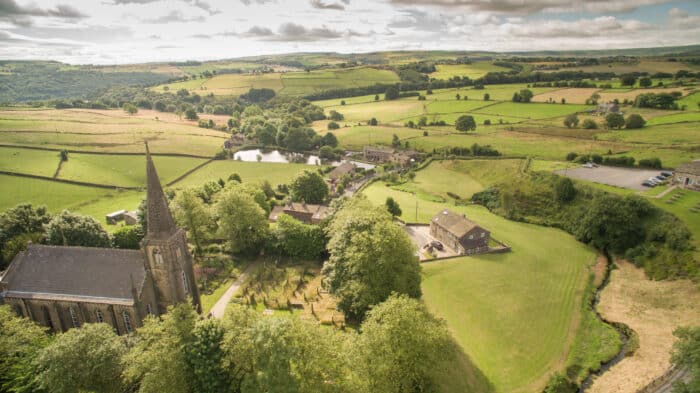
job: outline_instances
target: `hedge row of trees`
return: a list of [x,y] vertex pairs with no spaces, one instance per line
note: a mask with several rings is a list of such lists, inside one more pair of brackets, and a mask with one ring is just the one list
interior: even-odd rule
[[[612,166],[616,166],[633,167],[635,164],[635,158],[626,156],[605,156],[598,154],[580,154],[573,152],[571,152],[566,155],[566,161],[574,161],[580,163],[592,162],[596,164],[600,164]],[[662,161],[656,157],[651,158],[639,159],[638,164],[639,168],[662,169]]]

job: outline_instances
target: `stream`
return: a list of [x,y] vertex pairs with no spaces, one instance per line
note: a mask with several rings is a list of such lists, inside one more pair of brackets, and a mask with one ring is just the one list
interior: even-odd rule
[[610,257],[606,255],[607,265],[604,279],[601,285],[596,290],[595,296],[590,305],[595,314],[596,318],[600,321],[613,327],[618,333],[621,339],[622,345],[618,353],[612,358],[602,363],[599,370],[595,372],[590,372],[581,384],[579,391],[579,393],[583,393],[593,384],[594,378],[601,375],[626,357],[626,351],[629,340],[629,336],[627,332],[630,329],[625,325],[621,323],[608,321],[601,316],[597,309],[601,293],[609,283],[611,272],[613,268],[613,264]]

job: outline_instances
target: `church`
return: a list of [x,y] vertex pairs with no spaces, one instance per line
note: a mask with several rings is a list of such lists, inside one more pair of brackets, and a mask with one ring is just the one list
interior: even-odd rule
[[194,307],[201,312],[201,305],[194,274],[192,257],[188,250],[185,232],[176,226],[171,214],[152,159],[146,145],[147,199],[147,232],[141,243],[140,250],[133,250],[29,244],[26,249],[14,258],[0,282],[0,302],[10,305],[18,315],[27,317],[57,333],[87,323],[108,323],[120,334],[128,334],[141,325],[146,316],[164,314],[169,306],[190,300]]

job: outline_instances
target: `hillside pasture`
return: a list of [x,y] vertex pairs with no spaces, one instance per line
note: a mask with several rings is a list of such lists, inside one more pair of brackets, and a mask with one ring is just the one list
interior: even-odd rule
[[523,103],[505,102],[485,107],[475,111],[475,113],[483,114],[506,115],[510,117],[517,117],[527,119],[540,119],[561,117],[572,113],[583,112],[592,106],[567,104],[564,105],[560,104]]
[[397,75],[393,71],[376,69],[367,67],[360,67],[356,68],[331,70],[324,70],[308,72],[291,72],[282,75],[283,88],[279,93],[283,95],[294,96],[302,95],[318,91],[344,88],[368,86],[376,84],[386,84],[397,83],[400,81]]
[[[391,144],[394,133],[403,141],[410,140],[423,136],[423,130],[413,129],[402,127],[378,126],[354,126],[333,131],[342,147],[351,150],[362,150],[363,146],[378,144],[387,146]],[[444,134],[444,132],[438,131],[428,131],[429,135]]]
[[419,101],[414,98],[405,98],[407,99],[394,100],[355,104],[351,105],[326,107],[326,114],[331,110],[335,110],[343,114],[346,121],[367,121],[374,117],[381,123],[385,123],[398,122],[402,119],[420,115],[424,112],[428,104],[424,101]]
[[317,167],[304,164],[295,164],[247,162],[232,160],[217,160],[195,171],[181,181],[172,185],[172,188],[182,188],[190,186],[200,186],[209,181],[216,181],[219,179],[227,180],[230,175],[236,173],[241,177],[243,182],[260,183],[266,180],[274,187],[280,184],[288,184],[294,176],[306,169],[312,170],[316,170]]
[[28,149],[0,147],[0,171],[21,173],[48,177],[52,177],[57,170],[60,159],[60,152]]
[[480,78],[490,72],[506,72],[510,70],[507,68],[498,66],[486,61],[480,61],[467,64],[440,64],[436,65],[436,71],[428,75],[432,78],[446,80],[456,76],[462,77],[465,76],[473,80]]

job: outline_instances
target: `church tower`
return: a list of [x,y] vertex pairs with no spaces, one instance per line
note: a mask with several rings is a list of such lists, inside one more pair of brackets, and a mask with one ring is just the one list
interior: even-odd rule
[[188,249],[185,232],[176,226],[170,211],[153,162],[146,143],[147,167],[147,232],[141,244],[141,248],[146,256],[146,268],[152,277],[158,306],[158,315],[167,312],[167,307],[185,301],[189,297],[198,312],[201,312],[201,304],[193,269],[193,259]]

